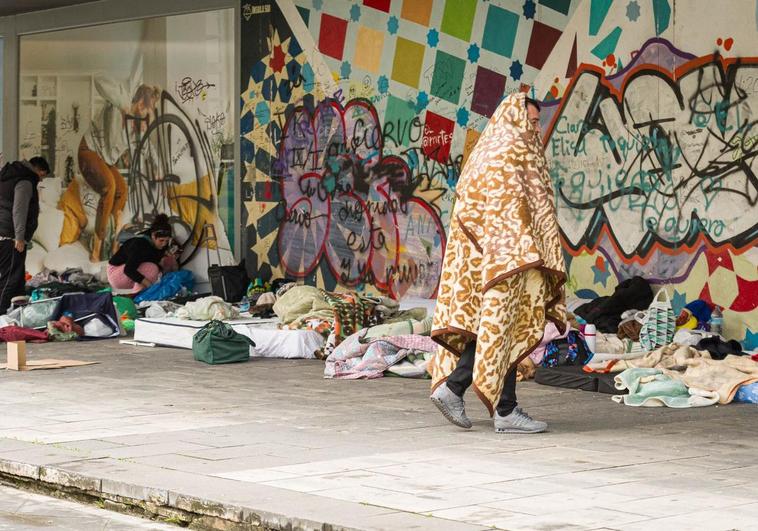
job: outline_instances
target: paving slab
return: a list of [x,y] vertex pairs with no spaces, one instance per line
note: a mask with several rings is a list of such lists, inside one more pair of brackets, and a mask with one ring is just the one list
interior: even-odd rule
[[258,360],[231,366],[208,366],[194,361],[189,350],[130,347],[111,340],[89,343],[28,345],[29,358],[62,357],[98,361],[97,365],[49,371],[0,372],[0,400],[5,409],[0,421],[0,478],[31,489],[34,484],[61,494],[175,520],[198,527],[234,523],[241,529],[461,529],[690,529],[746,529],[758,527],[754,426],[758,420],[757,406],[737,405],[681,410],[619,406],[607,395],[551,388],[527,382],[518,386],[520,404],[533,415],[550,423],[550,432],[532,436],[496,435],[482,405],[472,396],[466,406],[475,427],[463,431],[447,423],[428,400],[429,381],[389,378],[367,381],[323,380],[323,362],[308,360]]

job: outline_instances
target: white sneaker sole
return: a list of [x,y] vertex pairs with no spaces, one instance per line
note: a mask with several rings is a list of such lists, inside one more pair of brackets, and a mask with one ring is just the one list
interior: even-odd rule
[[470,429],[473,425],[463,423],[457,418],[453,415],[449,409],[444,403],[443,401],[435,397],[430,397],[433,403],[447,420],[451,423],[459,427],[466,429]]
[[543,428],[539,428],[531,430],[520,429],[512,428],[495,428],[495,432],[501,434],[531,434],[542,433],[547,431],[547,427]]

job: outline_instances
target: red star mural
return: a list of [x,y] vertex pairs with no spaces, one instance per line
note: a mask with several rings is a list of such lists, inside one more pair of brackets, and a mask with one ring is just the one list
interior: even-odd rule
[[709,275],[713,274],[719,267],[723,267],[730,271],[734,270],[733,262],[731,256],[727,250],[707,250],[705,253],[708,267]]
[[750,312],[758,308],[758,280],[750,280],[743,277],[734,269],[734,259],[728,250],[708,250],[704,253],[708,270],[708,277],[699,297],[711,304],[716,304],[735,312]]
[[281,73],[281,72],[285,65],[285,54],[280,45],[277,45],[273,47],[269,63],[269,66],[274,72]]
[[757,308],[758,308],[758,281],[753,281],[744,279],[738,276],[736,279],[738,288],[738,295],[731,307],[732,311],[743,312],[751,312]]

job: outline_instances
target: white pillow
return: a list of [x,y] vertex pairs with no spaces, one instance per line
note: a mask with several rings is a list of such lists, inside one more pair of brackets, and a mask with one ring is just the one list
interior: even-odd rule
[[26,263],[25,261],[26,271],[33,276],[42,271],[44,267],[44,260],[47,252],[39,245],[35,245],[28,250],[26,257]]
[[61,232],[63,225],[64,216],[63,212],[54,208],[43,207],[39,215],[38,227],[33,236],[33,240],[39,244],[45,249],[49,251],[57,248],[59,244]]

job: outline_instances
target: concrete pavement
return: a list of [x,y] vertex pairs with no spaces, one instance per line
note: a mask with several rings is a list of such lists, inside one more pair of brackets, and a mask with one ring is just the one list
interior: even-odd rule
[[80,531],[82,530],[123,531],[139,529],[155,531],[166,531],[177,530],[176,526],[151,521],[69,501],[57,499],[0,485],[0,530],[22,531],[44,529]]
[[475,428],[465,432],[445,422],[428,399],[428,381],[387,378],[370,381],[335,381],[322,379],[322,361],[258,360],[239,365],[209,366],[193,361],[190,350],[127,347],[112,340],[88,343],[29,345],[30,358],[61,357],[99,361],[99,365],[50,371],[0,372],[0,401],[5,405],[0,421],[0,474],[5,480],[54,491],[115,508],[159,516],[199,527],[270,529],[322,529],[325,523],[336,529],[647,529],[749,529],[758,526],[758,467],[755,463],[755,429],[758,406],[736,405],[686,410],[630,408],[613,403],[608,395],[555,389],[530,383],[518,385],[520,403],[534,416],[550,422],[550,433],[526,436],[495,435],[482,405],[471,395],[467,406]]

